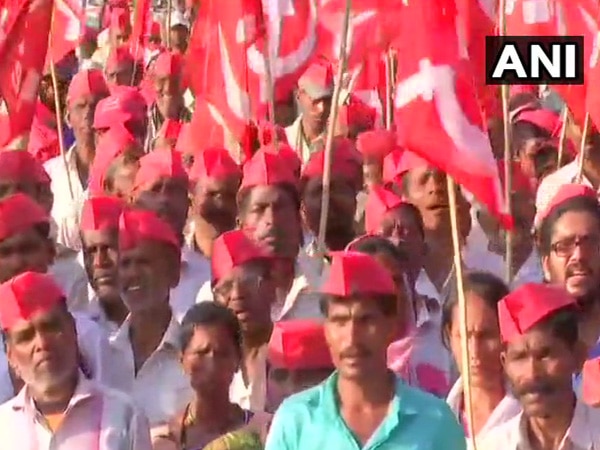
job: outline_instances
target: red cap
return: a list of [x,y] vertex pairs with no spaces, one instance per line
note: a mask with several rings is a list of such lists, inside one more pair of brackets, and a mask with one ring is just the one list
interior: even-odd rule
[[126,65],[133,65],[135,62],[133,57],[131,53],[127,47],[121,46],[122,47],[113,48],[110,50],[105,67],[106,72],[110,73],[116,70],[119,66]]
[[110,128],[118,124],[125,124],[132,120],[137,122],[142,121],[146,118],[147,112],[147,105],[139,90],[133,87],[125,86],[115,86],[112,90],[112,94],[98,103],[95,112],[93,125],[95,129],[105,129]]
[[341,106],[338,112],[338,122],[343,125],[349,128],[356,128],[360,130],[370,130],[374,128],[377,114],[375,109],[365,103],[352,94],[348,103]]
[[118,230],[119,226],[119,219],[124,209],[125,205],[120,199],[114,197],[104,196],[100,196],[87,199],[83,205],[81,223],[81,231],[88,231]]
[[51,276],[35,272],[24,272],[1,284],[0,287],[0,325],[3,330],[9,330],[21,320],[28,321],[36,314],[47,312],[65,301],[65,295],[57,285]]
[[367,198],[365,209],[365,231],[369,234],[376,234],[378,231],[384,216],[387,212],[396,208],[403,203],[402,199],[392,192],[382,187],[374,186],[371,189]]
[[49,217],[42,207],[27,195],[20,193],[15,194],[0,200],[0,242],[14,235],[29,229],[36,225],[49,223]]
[[0,153],[0,180],[22,183],[29,183],[50,184],[50,178],[41,164],[30,154],[24,151],[5,151]]
[[298,181],[291,168],[287,165],[285,160],[276,154],[265,152],[256,153],[251,159],[244,164],[243,169],[243,177],[240,189],[257,186],[263,186],[281,184],[288,184],[296,186]]
[[108,169],[117,157],[124,153],[124,151],[136,144],[135,137],[123,126],[119,124],[111,128],[101,136],[96,147],[96,154],[90,169],[89,182],[89,190],[91,195],[102,195],[104,182],[106,175]]
[[291,170],[294,174],[299,176],[302,166],[302,162],[300,158],[296,152],[288,145],[284,143],[279,143],[277,147],[275,147],[274,143],[268,145],[264,145],[256,152],[259,153],[264,152],[274,154],[280,157]]
[[119,248],[122,250],[129,250],[137,246],[144,241],[153,241],[170,245],[179,252],[180,250],[180,244],[172,227],[153,212],[146,210],[134,209],[130,210],[124,209],[119,219]]
[[177,140],[181,131],[183,123],[179,121],[172,119],[165,119],[161,127],[158,132],[157,137],[161,137],[167,139]]
[[200,147],[199,143],[197,142],[193,126],[191,123],[182,123],[177,139],[175,150],[183,154],[195,154],[197,149]]
[[386,183],[391,183],[398,182],[401,175],[401,163],[404,152],[404,149],[398,148],[391,152],[384,158],[383,163],[383,181]]
[[208,148],[197,154],[194,159],[194,162],[189,172],[190,180],[195,183],[203,179],[210,178],[223,179],[235,176],[241,178],[242,173],[241,169],[235,162],[227,150],[220,148]]
[[233,230],[221,234],[213,243],[211,259],[211,277],[214,284],[233,270],[234,268],[252,261],[263,260],[269,259],[269,255],[265,252],[241,230]]
[[546,109],[536,109],[534,110],[524,110],[517,115],[513,120],[515,122],[527,122],[535,125],[545,130],[552,136],[557,135],[560,131],[562,124],[560,117],[557,113]]
[[509,342],[521,336],[547,317],[559,309],[576,304],[575,299],[562,287],[556,285],[532,283],[528,283],[518,288],[502,299],[498,304],[499,323],[501,336],[504,342]]
[[323,325],[315,321],[307,320],[288,320],[275,323],[268,348],[268,359],[271,366],[275,368],[290,370],[334,369],[334,367],[329,349],[325,337]]
[[[362,167],[362,156],[356,150],[351,140],[339,137],[334,139],[332,150],[332,162],[331,171],[332,175],[337,175],[347,179],[355,180]],[[325,164],[325,151],[321,150],[313,153],[304,168],[302,175],[304,178],[323,177]]]
[[157,181],[162,178],[178,178],[183,179],[187,182],[189,181],[187,173],[184,168],[181,153],[171,149],[164,149],[156,149],[152,152],[144,156],[139,160],[140,166],[135,178],[134,187],[134,191],[144,190]]
[[[529,192],[533,194],[533,187],[530,179],[526,176],[518,162],[513,161],[511,165],[512,179],[512,191],[525,191]],[[503,159],[497,161],[498,167],[499,176],[502,184],[504,185],[505,181],[505,164]]]
[[399,171],[398,176],[402,176],[406,172],[422,167],[426,167],[431,165],[428,161],[411,151],[405,151],[402,156],[399,166]]
[[107,97],[110,93],[104,77],[101,71],[97,69],[90,69],[81,71],[75,74],[69,86],[67,96],[67,104],[82,96],[91,95],[102,97]]
[[373,130],[364,132],[358,135],[356,146],[357,150],[365,157],[377,158],[382,160],[397,147],[396,140],[396,135],[394,132],[386,130]]
[[538,212],[536,219],[536,223],[540,223],[550,215],[558,206],[571,199],[577,197],[588,197],[597,200],[597,194],[593,189],[588,186],[577,184],[565,184],[560,186],[558,190],[549,203],[545,210]]
[[307,93],[314,100],[332,96],[334,88],[334,82],[333,69],[331,64],[325,61],[320,61],[312,64],[307,68],[298,81],[298,87]]
[[183,59],[181,54],[168,51],[160,53],[155,62],[152,69],[155,76],[176,76],[180,75],[182,70],[183,64]]
[[330,252],[331,260],[330,270],[327,277],[320,291],[325,294],[342,297],[346,297],[366,295],[396,295],[396,288],[390,272],[372,256],[367,254],[352,251]]

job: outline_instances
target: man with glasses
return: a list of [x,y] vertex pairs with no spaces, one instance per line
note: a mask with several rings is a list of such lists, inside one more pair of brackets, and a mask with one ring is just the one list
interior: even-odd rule
[[600,355],[600,348],[598,344],[600,324],[600,208],[595,191],[591,188],[583,185],[567,184],[560,188],[547,208],[539,213],[538,243],[543,265],[544,277],[547,282],[562,285],[576,299],[581,311],[579,329],[580,338],[589,350],[588,359]]
[[211,282],[214,300],[234,312],[240,323],[242,335],[243,357],[240,369],[235,375],[230,390],[230,400],[239,404],[242,408],[254,411],[261,411],[265,410],[267,378],[267,362],[268,344],[273,328],[271,317],[271,306],[275,300],[275,286],[270,277],[272,258],[240,230],[235,230],[224,233],[214,241],[211,259]]

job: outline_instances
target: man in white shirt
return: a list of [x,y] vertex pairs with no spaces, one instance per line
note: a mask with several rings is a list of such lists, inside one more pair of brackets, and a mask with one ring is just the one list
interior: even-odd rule
[[572,449],[592,449],[600,446],[600,411],[584,404],[577,399],[572,386],[572,375],[580,369],[587,352],[578,335],[578,313],[575,301],[563,287],[531,283],[518,288],[502,300],[498,306],[500,331],[505,347],[501,357],[505,372],[512,391],[521,404],[523,412],[507,422],[491,430],[479,440],[477,447],[482,450],[516,450],[549,448],[561,450]]
[[115,364],[121,364],[122,370],[119,388],[133,397],[135,402],[144,412],[148,418],[151,426],[166,422],[181,411],[191,399],[192,393],[189,381],[180,364],[179,342],[178,338],[180,327],[172,312],[169,302],[170,290],[178,284],[180,273],[180,242],[170,225],[152,212],[141,210],[123,211],[119,224],[119,274],[123,300],[131,313],[110,342],[115,355]]
[[67,309],[64,295],[49,276],[33,272],[25,272],[0,285],[0,322],[10,364],[24,381],[24,387],[16,397],[0,406],[0,440],[4,446],[13,450],[46,449],[76,450],[85,449],[124,449],[151,450],[149,427],[145,417],[138,412],[129,399],[90,380],[81,372],[75,321]]

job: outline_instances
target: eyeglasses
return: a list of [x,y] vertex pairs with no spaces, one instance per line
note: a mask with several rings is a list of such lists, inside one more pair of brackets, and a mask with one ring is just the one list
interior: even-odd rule
[[576,236],[564,239],[551,244],[551,249],[558,257],[567,257],[572,255],[576,247],[579,247],[583,250],[591,252],[600,252],[600,237],[596,236]]
[[265,279],[264,276],[252,273],[248,273],[236,277],[226,281],[213,288],[213,294],[215,297],[226,298],[230,297],[231,293],[235,287],[248,291],[255,292],[260,289]]

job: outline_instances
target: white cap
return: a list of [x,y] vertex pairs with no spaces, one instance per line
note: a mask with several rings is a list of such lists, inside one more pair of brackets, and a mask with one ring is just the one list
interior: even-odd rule
[[170,19],[170,27],[173,28],[173,27],[178,25],[182,25],[189,29],[190,27],[189,21],[187,19],[184,14],[184,13],[179,10],[176,9],[171,12]]

